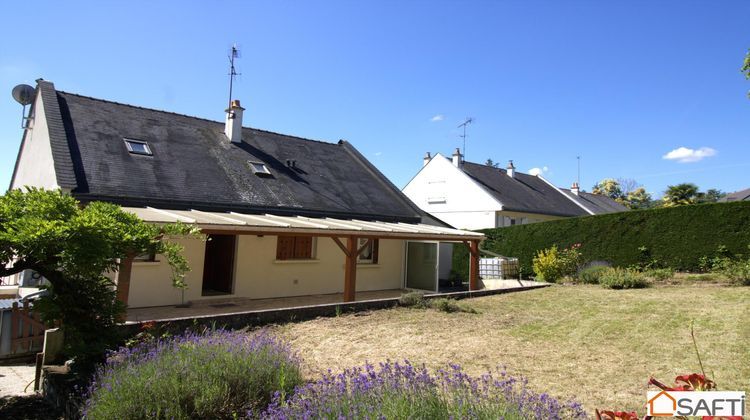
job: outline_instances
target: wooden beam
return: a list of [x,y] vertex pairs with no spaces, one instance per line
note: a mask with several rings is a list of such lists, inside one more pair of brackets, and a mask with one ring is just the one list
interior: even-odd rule
[[351,302],[355,301],[356,287],[356,271],[357,265],[356,261],[357,257],[357,238],[352,236],[347,238],[347,250],[345,264],[344,293],[344,302]]
[[[351,234],[351,232],[334,232],[328,233],[314,230],[295,228],[297,229],[269,230],[241,229],[229,229],[201,228],[201,234],[245,235],[268,236],[301,236],[324,237],[334,238],[335,237],[344,237]],[[464,235],[460,237],[456,236],[436,234],[414,234],[385,232],[381,233],[369,232],[355,233],[358,238],[383,239],[408,240],[436,240],[442,242],[455,242],[468,241]]]
[[469,291],[479,290],[479,251],[478,249],[479,245],[479,241],[471,241],[470,250],[470,262],[469,285]]
[[349,252],[345,245],[344,245],[338,237],[331,237],[331,238],[339,247],[344,253],[347,257],[349,256]]
[[127,307],[128,303],[129,291],[132,268],[134,257],[134,255],[129,255],[120,260],[120,265],[117,274],[117,279],[116,298],[120,301]]

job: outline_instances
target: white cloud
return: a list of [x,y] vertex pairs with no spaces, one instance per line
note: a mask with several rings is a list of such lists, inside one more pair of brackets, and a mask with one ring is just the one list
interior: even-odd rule
[[705,158],[713,156],[718,153],[715,149],[708,147],[702,147],[698,149],[692,149],[684,147],[680,147],[665,154],[662,158],[666,160],[675,160],[680,163],[688,163],[697,162]]
[[373,155],[377,156],[381,156],[382,154],[382,152],[377,152]]
[[535,176],[541,175],[549,171],[549,168],[546,166],[541,167],[543,168],[535,167],[528,170],[528,174]]
[[436,114],[438,115],[434,115],[430,120],[432,122],[436,122],[443,121],[445,118],[446,117],[442,114]]

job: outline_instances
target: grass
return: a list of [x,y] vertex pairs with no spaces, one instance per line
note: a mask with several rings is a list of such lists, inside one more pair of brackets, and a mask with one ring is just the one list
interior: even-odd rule
[[530,388],[564,399],[577,398],[590,413],[596,408],[643,410],[649,375],[670,383],[677,374],[697,372],[699,368],[690,337],[690,322],[695,319],[695,331],[707,375],[716,381],[720,389],[750,391],[750,288],[721,286],[699,283],[631,290],[608,290],[596,285],[556,286],[532,291],[472,299],[471,305],[479,314],[420,311],[403,308],[315,320],[276,327],[277,332],[288,340],[304,360],[302,374],[312,379],[326,369],[340,370],[367,362],[408,359],[434,369],[450,363],[458,363],[471,375],[506,365],[510,374],[528,376]]

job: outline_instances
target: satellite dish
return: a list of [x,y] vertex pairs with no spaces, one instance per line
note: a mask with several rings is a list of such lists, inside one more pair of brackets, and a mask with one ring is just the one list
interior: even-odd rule
[[35,90],[33,87],[25,84],[19,84],[13,88],[12,93],[13,98],[19,103],[24,106],[31,104],[33,101]]

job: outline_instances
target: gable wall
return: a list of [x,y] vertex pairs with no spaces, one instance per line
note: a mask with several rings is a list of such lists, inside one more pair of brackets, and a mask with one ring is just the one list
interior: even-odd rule
[[[459,229],[476,229],[488,227],[494,227],[495,212],[501,210],[501,204],[465,174],[453,165],[451,161],[438,154],[410,181],[403,191],[418,207]],[[430,203],[432,198],[445,197],[445,203]]]
[[32,128],[26,131],[18,159],[16,172],[11,182],[11,189],[21,188],[25,186],[31,186],[49,189],[59,189],[55,172],[48,127],[41,95],[38,90],[33,110]]

